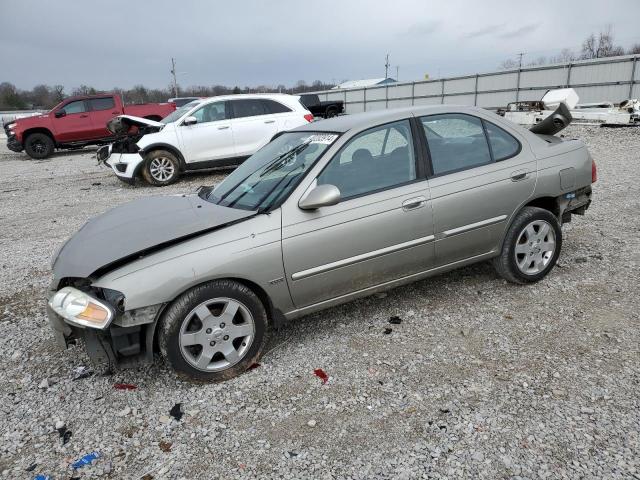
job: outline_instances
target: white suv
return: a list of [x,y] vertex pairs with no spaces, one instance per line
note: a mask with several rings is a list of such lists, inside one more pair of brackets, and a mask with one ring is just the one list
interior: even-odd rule
[[298,96],[279,94],[242,94],[201,99],[193,101],[179,108],[160,122],[125,115],[117,117],[108,124],[108,128],[118,137],[115,142],[98,150],[98,159],[110,166],[119,178],[133,184],[140,175],[149,183],[156,186],[167,185],[177,180],[181,172],[237,165],[268,143],[279,132],[289,130],[312,121],[314,116],[300,103]]

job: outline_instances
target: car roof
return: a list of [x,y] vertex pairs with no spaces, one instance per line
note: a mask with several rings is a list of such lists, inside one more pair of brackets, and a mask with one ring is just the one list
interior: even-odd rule
[[282,99],[294,99],[298,97],[297,95],[293,95],[278,93],[246,93],[242,94],[233,94],[214,96],[200,99],[204,101],[219,100],[226,100],[249,99],[261,98]]
[[443,113],[472,113],[485,110],[478,107],[451,105],[433,105],[431,106],[416,106],[372,111],[339,116],[330,119],[312,122],[297,128],[293,131],[315,131],[338,132],[343,133],[353,129],[360,129],[375,125],[398,120],[405,116],[415,115],[416,116],[429,115]]

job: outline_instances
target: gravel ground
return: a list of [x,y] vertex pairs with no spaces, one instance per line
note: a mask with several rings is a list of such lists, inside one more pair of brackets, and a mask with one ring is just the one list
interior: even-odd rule
[[[220,181],[222,174],[194,175],[169,188],[131,187],[119,182],[108,170],[96,166],[91,152],[69,152],[41,162],[0,149],[0,346],[1,478],[32,478],[39,473],[58,478],[142,478],[147,479],[238,478],[489,478],[640,478],[640,384],[639,350],[640,176],[639,171],[640,129],[611,130],[572,126],[566,134],[586,140],[600,169],[591,210],[564,228],[565,239],[558,267],[543,282],[522,288],[500,280],[488,264],[480,264],[309,316],[279,331],[259,367],[223,385],[194,385],[177,380],[159,361],[154,366],[73,380],[88,360],[80,346],[62,352],[55,347],[45,316],[43,301],[52,251],[89,218],[115,205],[149,194],[182,192]],[[93,464],[73,471],[68,464],[95,450],[102,456]],[[168,411],[181,402],[182,419],[175,421]],[[330,376],[325,385],[312,372],[319,367]],[[117,390],[114,383],[135,383],[136,390]],[[389,324],[390,316],[399,316],[401,324]],[[63,445],[64,428],[73,433]]]

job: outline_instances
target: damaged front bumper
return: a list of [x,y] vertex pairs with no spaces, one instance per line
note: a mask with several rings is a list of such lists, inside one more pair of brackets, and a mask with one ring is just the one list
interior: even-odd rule
[[80,339],[84,342],[88,354],[92,361],[98,364],[114,366],[128,367],[151,363],[153,359],[154,333],[159,316],[163,309],[163,304],[145,307],[134,310],[121,312],[114,308],[116,315],[107,328],[103,329],[95,328],[79,325],[64,318],[52,308],[51,303],[57,292],[51,288],[48,295],[47,312],[50,326],[53,332],[56,343],[62,348],[66,348]]
[[108,154],[105,154],[105,149],[112,146],[110,145],[98,150],[97,156],[99,162],[109,166],[120,179],[128,183],[134,183],[135,179],[138,175],[144,161],[143,157],[138,153],[115,153],[111,150],[108,150]]
[[12,136],[7,138],[7,145],[8,149],[14,152],[21,152],[24,148],[22,144],[15,136]]

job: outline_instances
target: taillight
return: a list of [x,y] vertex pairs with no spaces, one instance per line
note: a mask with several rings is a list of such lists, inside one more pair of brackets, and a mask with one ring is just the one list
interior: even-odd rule
[[313,114],[309,113],[304,115],[305,120],[309,121],[307,122],[311,122],[315,119],[314,118]]
[[592,177],[591,182],[594,183],[597,181],[597,169],[596,164],[594,160],[592,160]]

